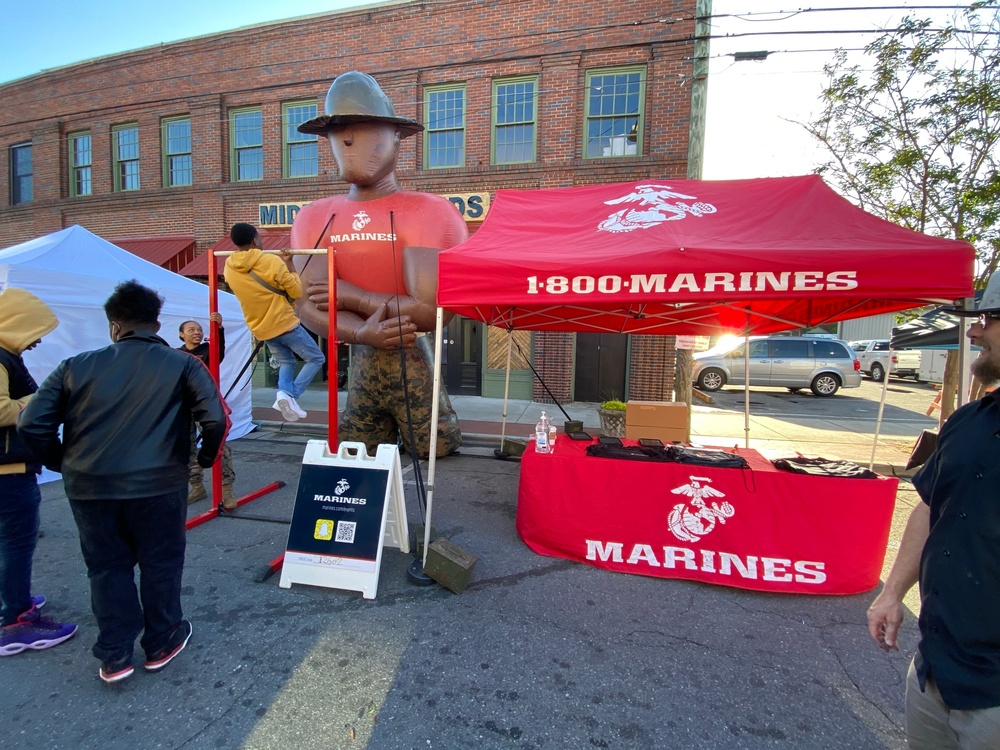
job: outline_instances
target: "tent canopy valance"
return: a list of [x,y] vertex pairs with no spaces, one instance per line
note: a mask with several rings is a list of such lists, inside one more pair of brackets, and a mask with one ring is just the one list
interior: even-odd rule
[[862,211],[829,188],[817,174],[795,177],[725,181],[653,180],[533,191],[499,190],[484,225],[468,242],[440,253],[438,304],[446,309],[496,326],[543,331],[583,331],[646,334],[768,333],[971,297],[975,252],[969,243],[932,237],[908,230]]

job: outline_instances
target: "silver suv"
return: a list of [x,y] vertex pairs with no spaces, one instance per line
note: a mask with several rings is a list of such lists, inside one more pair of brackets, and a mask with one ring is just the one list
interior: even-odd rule
[[[750,337],[749,366],[749,386],[787,387],[791,392],[808,386],[816,396],[832,396],[841,388],[857,388],[861,382],[860,363],[853,352],[844,341],[831,339],[779,336]],[[701,390],[713,392],[728,384],[744,386],[744,344],[725,344],[694,355],[693,380]]]

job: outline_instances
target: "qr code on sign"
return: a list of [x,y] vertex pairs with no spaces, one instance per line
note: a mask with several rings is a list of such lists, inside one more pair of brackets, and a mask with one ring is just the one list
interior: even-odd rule
[[335,540],[336,542],[353,543],[355,538],[357,522],[340,521],[337,523]]

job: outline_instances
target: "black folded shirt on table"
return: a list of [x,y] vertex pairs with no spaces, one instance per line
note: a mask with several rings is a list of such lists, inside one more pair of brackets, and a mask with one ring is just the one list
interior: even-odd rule
[[860,478],[871,479],[878,478],[878,474],[855,463],[844,460],[833,460],[820,457],[810,458],[796,456],[785,458],[775,459],[771,462],[776,468],[797,473],[818,476],[829,476],[847,478]]
[[587,447],[587,456],[632,460],[660,462],[670,462],[694,465],[711,466],[722,468],[749,468],[748,462],[741,456],[723,451],[670,446],[660,448],[640,446],[622,446],[595,444]]

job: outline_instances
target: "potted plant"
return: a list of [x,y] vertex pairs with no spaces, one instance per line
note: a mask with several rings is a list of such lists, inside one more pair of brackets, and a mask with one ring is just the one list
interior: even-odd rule
[[600,404],[598,411],[601,424],[602,435],[625,438],[625,431],[626,402],[615,399],[609,399]]

